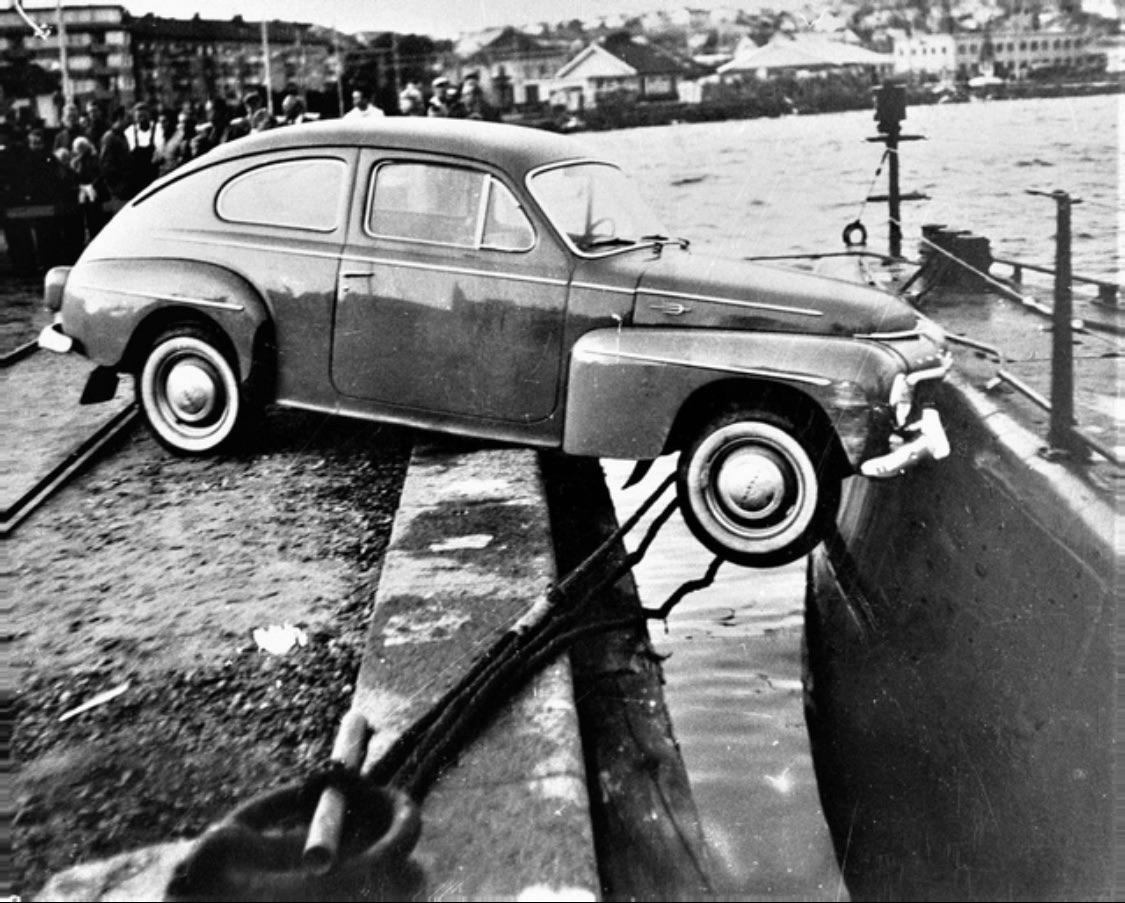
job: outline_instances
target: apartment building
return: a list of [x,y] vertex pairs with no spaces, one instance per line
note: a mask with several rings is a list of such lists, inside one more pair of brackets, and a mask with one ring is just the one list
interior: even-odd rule
[[337,44],[352,40],[317,26],[284,22],[268,22],[265,46],[269,46],[270,66],[264,65],[262,23],[233,20],[181,19],[131,15],[120,5],[61,8],[61,27],[55,10],[34,11],[32,16],[52,30],[46,40],[35,35],[15,10],[0,11],[0,60],[10,65],[32,65],[59,77],[61,92],[81,103],[91,98],[127,106],[137,100],[170,105],[213,96],[238,98],[246,89],[263,87],[268,70],[271,90],[276,94],[293,85],[301,92],[334,90],[339,68]]
[[910,77],[928,76],[946,79],[967,79],[984,73],[1011,80],[1022,80],[1041,70],[1074,70],[1097,64],[1098,58],[1087,34],[1071,31],[997,31],[950,34],[919,34],[895,40],[893,52],[895,74]]
[[0,11],[0,60],[36,66],[49,73],[62,74],[63,59],[66,65],[66,78],[61,87],[80,100],[92,97],[111,97],[129,101],[135,96],[135,78],[129,15],[123,7],[114,5],[81,7],[63,7],[61,28],[53,10],[34,11],[31,15],[52,29],[46,40],[35,36],[15,9]]

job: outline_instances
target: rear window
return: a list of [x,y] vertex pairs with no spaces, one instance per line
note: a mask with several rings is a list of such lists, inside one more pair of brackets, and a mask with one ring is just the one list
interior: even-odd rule
[[260,166],[234,177],[220,191],[216,205],[218,216],[226,221],[323,232],[331,232],[338,228],[347,168],[343,160],[336,158],[307,158],[275,162]]

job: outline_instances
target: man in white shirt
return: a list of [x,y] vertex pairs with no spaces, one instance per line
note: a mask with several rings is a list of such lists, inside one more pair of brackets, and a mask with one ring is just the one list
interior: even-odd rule
[[372,118],[377,118],[385,116],[384,111],[375,105],[371,104],[366,94],[360,90],[356,90],[352,92],[352,108],[344,115],[344,119]]

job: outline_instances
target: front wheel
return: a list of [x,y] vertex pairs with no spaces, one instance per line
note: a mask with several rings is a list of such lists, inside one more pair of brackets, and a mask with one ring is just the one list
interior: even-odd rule
[[684,519],[696,537],[713,552],[737,564],[756,567],[775,567],[794,561],[808,552],[825,536],[834,519],[840,498],[840,478],[834,473],[829,452],[812,429],[771,411],[739,407],[725,411],[708,422],[680,456],[676,483]]
[[210,331],[194,325],[181,325],[168,330],[158,337],[148,353],[136,382],[137,401],[153,433],[160,443],[176,453],[188,455],[203,455],[228,446],[235,438],[244,419],[244,403],[240,388],[236,366]]

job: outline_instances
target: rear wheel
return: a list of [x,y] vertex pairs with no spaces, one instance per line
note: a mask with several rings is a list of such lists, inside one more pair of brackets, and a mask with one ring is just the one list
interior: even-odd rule
[[693,534],[713,552],[740,565],[771,568],[793,561],[810,551],[826,534],[835,517],[840,495],[840,479],[831,467],[829,450],[813,428],[775,412],[738,405],[715,416],[699,431],[694,441],[681,453],[677,477],[682,513]]
[[237,437],[245,419],[245,401],[241,392],[236,365],[213,331],[193,324],[185,324],[168,329],[157,338],[146,356],[136,383],[137,401],[153,434],[162,445],[181,455],[202,455],[229,447]]

